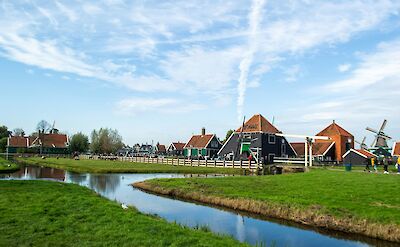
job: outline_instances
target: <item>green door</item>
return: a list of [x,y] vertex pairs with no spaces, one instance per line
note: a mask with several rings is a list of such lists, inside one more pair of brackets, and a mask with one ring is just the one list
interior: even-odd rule
[[242,143],[241,148],[241,153],[248,152],[250,151],[250,145],[252,144],[248,143]]
[[198,149],[191,149],[191,156],[198,156]]
[[202,157],[203,156],[207,156],[207,148],[206,150],[205,148],[201,150]]

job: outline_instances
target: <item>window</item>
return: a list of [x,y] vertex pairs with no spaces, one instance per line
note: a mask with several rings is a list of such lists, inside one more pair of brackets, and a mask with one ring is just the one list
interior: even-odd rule
[[271,144],[275,144],[276,140],[276,139],[275,135],[271,134],[269,134],[268,137],[268,143]]
[[286,153],[286,146],[287,145],[283,144],[281,146],[281,153],[283,157]]

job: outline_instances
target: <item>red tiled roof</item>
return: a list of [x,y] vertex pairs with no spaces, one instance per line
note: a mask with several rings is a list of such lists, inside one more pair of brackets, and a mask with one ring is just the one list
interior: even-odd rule
[[[260,114],[256,114],[247,121],[246,121],[244,125],[243,132],[255,132],[274,133],[272,134],[278,133],[282,133],[266,119]],[[239,127],[236,131],[237,132],[241,132],[243,127]]]
[[400,156],[400,142],[396,142],[394,145],[393,150],[393,155],[396,156]]
[[377,156],[372,153],[366,150],[362,149],[350,149],[350,150],[346,152],[343,156],[343,158],[346,156],[351,152],[353,152],[366,157],[366,158],[370,158],[375,157]]
[[166,152],[166,148],[165,145],[158,144],[157,146],[157,150],[160,152]]
[[192,136],[188,143],[184,146],[187,148],[205,148],[210,141],[213,137],[215,135],[211,134],[207,134],[205,135],[196,135]]
[[43,147],[49,147],[66,148],[67,146],[67,142],[68,140],[67,135],[61,134],[45,134],[41,136],[41,140]]
[[184,149],[184,145],[185,147],[186,143],[175,142],[171,143],[174,145],[175,149],[180,151]]
[[[334,146],[331,144],[335,143],[331,141],[327,141],[325,142],[317,142],[313,143],[313,155],[324,155],[328,150]],[[305,154],[305,143],[290,143],[296,152],[298,156],[301,156]]]
[[362,149],[355,149],[356,151],[364,155],[368,158],[371,158],[376,156],[372,153],[366,150]]
[[295,143],[290,143],[290,144],[293,148],[298,156],[304,155],[305,149],[305,143],[297,142]]
[[14,136],[10,137],[9,136],[8,142],[8,146],[11,147],[28,147],[29,143],[28,144],[29,140],[28,137]]
[[350,136],[352,137],[353,135],[334,122],[331,124],[323,130],[316,135],[319,136],[328,136],[335,135]]

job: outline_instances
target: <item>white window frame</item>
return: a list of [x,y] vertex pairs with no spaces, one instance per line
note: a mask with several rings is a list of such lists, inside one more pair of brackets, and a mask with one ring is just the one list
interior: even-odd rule
[[[276,142],[276,136],[272,134],[268,134],[268,143],[271,144],[275,144]],[[270,138],[273,137],[274,138],[272,142]]]

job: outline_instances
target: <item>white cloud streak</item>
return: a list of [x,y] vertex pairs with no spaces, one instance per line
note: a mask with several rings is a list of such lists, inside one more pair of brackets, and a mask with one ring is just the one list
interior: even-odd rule
[[254,54],[257,50],[258,46],[258,39],[257,35],[259,27],[259,25],[262,20],[262,10],[264,6],[265,2],[264,0],[253,0],[251,11],[249,15],[249,24],[250,34],[248,40],[249,45],[248,50],[245,54],[239,65],[240,75],[239,77],[237,91],[238,89],[237,108],[237,114],[238,122],[240,122],[243,116],[243,111],[246,91],[249,72],[251,66],[253,61]]

